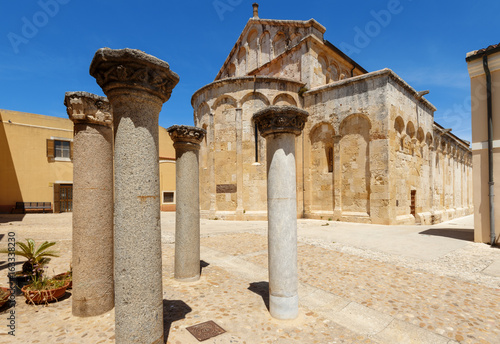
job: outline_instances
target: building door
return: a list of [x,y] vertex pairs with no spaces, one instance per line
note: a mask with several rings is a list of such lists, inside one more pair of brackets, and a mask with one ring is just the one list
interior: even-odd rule
[[72,207],[73,185],[71,184],[54,184],[54,212],[72,212]]
[[416,217],[416,190],[411,190],[411,200],[410,211],[412,216]]

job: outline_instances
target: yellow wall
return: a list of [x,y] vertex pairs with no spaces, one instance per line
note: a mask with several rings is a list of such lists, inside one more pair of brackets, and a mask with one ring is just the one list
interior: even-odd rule
[[[159,146],[160,168],[160,185],[161,199],[162,205],[161,207],[162,211],[175,211],[175,204],[169,204],[163,202],[163,192],[175,192],[176,188],[175,173],[176,173],[175,158],[175,150],[173,146],[173,143],[166,129],[159,126]],[[175,203],[175,197],[174,200]]]
[[73,123],[68,119],[24,113],[6,110],[0,110],[1,125],[0,134],[1,155],[0,162],[0,179],[2,186],[0,196],[0,211],[10,211],[16,202],[53,202],[53,184],[60,181],[65,182],[72,182],[72,163],[64,161],[50,161],[47,157],[47,147],[46,140],[55,137],[71,139],[73,135]]
[[[486,79],[482,61],[482,56],[476,59],[468,62],[468,68],[471,79],[471,103],[472,133],[474,200],[474,240],[477,242],[490,243],[489,197],[488,172],[488,158],[487,141],[488,137],[487,128],[487,112]],[[488,63],[492,80],[493,137],[494,182],[495,206],[494,210],[495,216],[495,229],[497,241],[500,234],[500,192],[500,52],[496,52],[488,56]]]
[[[73,135],[73,124],[69,119],[5,110],[0,110],[0,212],[10,212],[17,202],[51,202],[54,208],[54,183],[72,183],[73,177],[73,165],[71,161],[53,161],[47,158],[47,141],[50,137],[72,139]],[[175,191],[175,152],[170,138],[165,128],[159,127],[160,175],[160,187],[162,191]],[[175,205],[162,206],[162,210],[175,210]],[[170,158],[174,161],[162,162],[164,158]]]

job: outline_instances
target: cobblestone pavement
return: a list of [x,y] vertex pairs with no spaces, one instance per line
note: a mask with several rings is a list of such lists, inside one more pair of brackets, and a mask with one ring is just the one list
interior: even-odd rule
[[[185,328],[211,319],[225,329],[225,333],[203,343],[402,343],[414,341],[424,343],[500,343],[500,276],[483,277],[482,270],[465,274],[450,268],[449,256],[460,262],[464,255],[469,256],[470,271],[476,268],[474,261],[484,261],[484,257],[489,257],[489,264],[500,261],[499,250],[465,241],[462,247],[429,262],[424,262],[346,245],[319,238],[299,237],[300,316],[294,321],[279,321],[271,318],[266,308],[268,300],[266,222],[242,222],[202,221],[202,276],[199,282],[181,283],[173,279],[173,258],[174,254],[173,231],[175,220],[173,214],[162,213],[164,318],[166,342],[174,344],[199,343]],[[17,298],[15,307],[3,306],[0,310],[0,343],[114,343],[114,311],[93,318],[76,318],[71,315],[71,290],[61,301],[41,306],[28,305],[22,296]],[[13,231],[18,241],[30,237],[37,241],[54,240],[61,256],[53,259],[48,270],[53,275],[68,270],[71,256],[71,214],[32,214],[25,216],[0,216],[0,235]],[[7,286],[7,266],[4,258],[0,255],[0,286]],[[314,228],[324,226],[325,221],[299,220],[299,228]],[[15,337],[8,335],[7,318],[14,310],[16,319]],[[6,247],[6,237],[0,240],[0,248]],[[447,263],[440,269],[435,268],[443,261]]]

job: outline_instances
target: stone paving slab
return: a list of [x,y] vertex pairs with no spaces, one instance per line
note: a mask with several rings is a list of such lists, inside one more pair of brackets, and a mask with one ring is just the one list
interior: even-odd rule
[[493,261],[489,266],[482,271],[484,274],[492,276],[500,277],[500,261]]

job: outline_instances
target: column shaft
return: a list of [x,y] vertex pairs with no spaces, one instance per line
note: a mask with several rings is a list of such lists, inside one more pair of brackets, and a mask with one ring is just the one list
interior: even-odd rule
[[199,192],[199,154],[200,144],[206,133],[204,129],[188,126],[175,126],[166,129],[173,141],[176,152],[176,220],[175,245],[175,260],[174,277],[178,280],[187,282],[199,280],[200,275],[200,215]]
[[171,69],[167,63],[141,51],[130,49],[114,50],[105,48],[97,50],[89,70],[110,100],[114,116],[115,220],[115,330],[116,342],[120,344],[164,344],[163,318],[162,264],[159,171],[158,125],[158,117],[163,103],[169,99],[173,89],[180,79]]
[[160,211],[159,200],[160,191],[159,182],[158,117],[161,107],[149,99],[149,106],[145,106],[143,97],[134,97],[127,95],[109,96],[114,112],[115,144],[115,257],[116,339],[118,343],[163,343],[163,308]]
[[297,213],[295,139],[303,130],[308,116],[307,112],[296,107],[290,106],[269,106],[254,114],[253,118],[258,127],[260,134],[266,138],[267,154],[267,189],[268,221],[269,311],[274,318],[285,320],[294,319],[298,316],[298,292],[297,245]]
[[112,129],[107,127],[89,124],[75,124],[73,164],[74,171],[73,180],[74,184],[73,189],[73,257],[72,262],[73,270],[72,311],[74,316],[92,316],[101,314],[111,310],[114,306],[113,269],[113,174]]
[[106,98],[85,92],[68,92],[65,96],[65,103],[69,117],[74,123],[73,168],[73,222],[72,245],[72,277],[73,281],[72,298],[72,315],[84,317],[100,315],[114,308],[113,255],[113,162],[112,131],[111,127],[112,117],[109,103]]
[[267,135],[267,165],[268,181],[267,185],[268,199],[268,229],[269,267],[270,312],[273,317],[280,319],[294,319],[298,313],[298,297],[297,290],[298,286],[297,263],[297,220],[295,145],[295,135],[290,133]]

